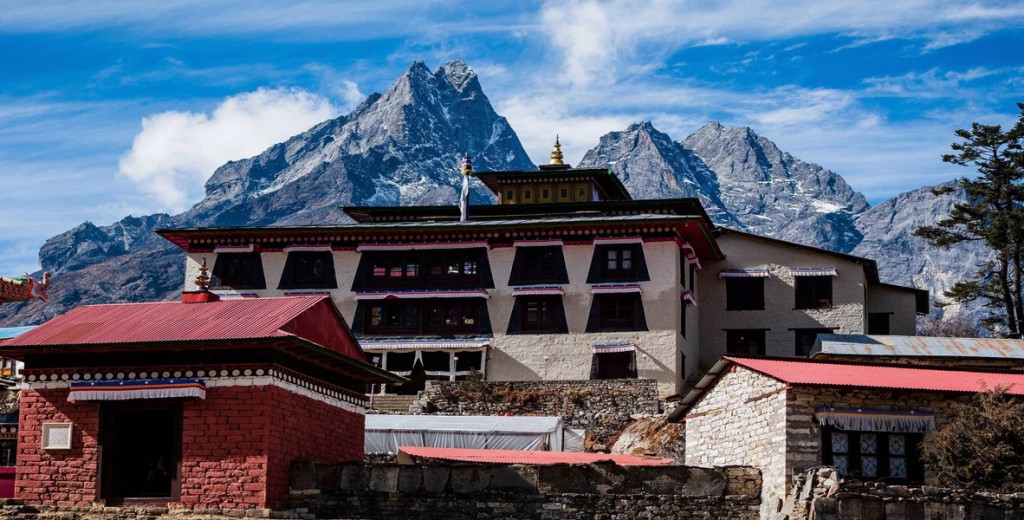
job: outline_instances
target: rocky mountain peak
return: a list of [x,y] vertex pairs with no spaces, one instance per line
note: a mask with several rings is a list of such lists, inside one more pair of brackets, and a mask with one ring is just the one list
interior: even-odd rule
[[578,167],[610,168],[619,176],[633,197],[638,199],[698,197],[711,217],[721,224],[739,225],[725,210],[721,200],[719,187],[714,173],[693,153],[658,130],[649,122],[633,123],[623,131],[611,132],[601,137],[598,145],[585,154]]
[[471,68],[460,58],[456,58],[439,68],[436,75],[440,76],[457,91],[461,92],[468,88],[476,90],[481,90],[475,71]]

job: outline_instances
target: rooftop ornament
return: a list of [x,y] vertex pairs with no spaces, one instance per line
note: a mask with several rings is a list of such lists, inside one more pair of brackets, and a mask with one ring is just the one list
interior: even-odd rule
[[200,292],[208,292],[210,283],[210,277],[208,274],[207,261],[205,257],[204,257],[200,266],[200,274],[196,278],[194,282]]
[[556,140],[554,144],[553,149],[550,155],[550,160],[549,165],[555,165],[560,166],[564,165],[563,158],[563,154],[560,147],[559,137],[556,133]]

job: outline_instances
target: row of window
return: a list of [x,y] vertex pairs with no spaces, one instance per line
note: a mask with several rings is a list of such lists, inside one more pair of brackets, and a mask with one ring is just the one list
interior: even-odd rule
[[[479,298],[363,301],[359,303],[352,329],[366,336],[409,336],[422,335],[445,336],[470,335],[490,335],[492,331],[486,301]],[[594,294],[586,332],[631,331],[648,330],[640,293],[627,294]],[[515,299],[506,334],[568,333],[562,296],[520,296]]]
[[[763,278],[726,278],[726,310],[734,311],[751,310],[765,310],[765,291]],[[795,309],[816,309],[831,308],[833,304],[833,277],[795,277]]]
[[[439,251],[368,252],[362,255],[351,290],[406,288],[494,288],[486,250],[475,249]],[[649,277],[641,244],[595,246],[587,283],[648,281]],[[569,283],[561,246],[525,247],[517,249],[508,282],[509,286]],[[337,289],[332,252],[289,252],[278,289]],[[266,283],[260,253],[223,253],[218,256],[213,269],[213,286],[243,290],[266,289]]]
[[[726,331],[726,351],[730,354],[766,355],[766,335],[767,329],[732,329]],[[802,329],[792,329],[795,341],[793,355],[804,357],[808,356],[819,334],[834,334],[835,328],[804,328]],[[869,334],[888,334],[888,313],[869,313]],[[873,321],[877,329],[871,330],[870,326]],[[884,324],[884,332],[880,332],[883,328]]]

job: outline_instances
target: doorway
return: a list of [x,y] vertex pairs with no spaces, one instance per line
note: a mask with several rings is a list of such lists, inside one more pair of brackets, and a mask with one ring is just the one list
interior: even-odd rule
[[101,470],[100,497],[111,503],[122,501],[177,501],[180,496],[180,465],[182,410],[180,401],[160,400],[153,402],[105,403],[101,410],[101,426],[100,447]]

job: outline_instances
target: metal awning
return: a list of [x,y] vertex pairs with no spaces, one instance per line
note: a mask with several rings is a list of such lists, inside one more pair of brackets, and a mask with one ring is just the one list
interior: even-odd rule
[[795,267],[790,268],[791,276],[798,277],[837,276],[837,269],[834,267]]
[[915,432],[922,433],[936,429],[935,417],[936,413],[932,411],[908,410],[882,410],[822,407],[815,410],[815,416],[820,424],[850,431],[895,432]]
[[759,268],[757,269],[736,269],[720,271],[719,276],[721,278],[766,278],[770,276],[769,269]]
[[594,344],[592,347],[594,354],[606,353],[635,352],[636,348],[636,343],[609,343],[607,344]]
[[70,392],[67,399],[69,402],[106,400],[111,401],[165,398],[184,398],[188,397],[206,399],[206,385],[202,379],[192,378],[183,379],[135,380],[77,382],[70,382]]
[[466,241],[464,242],[441,242],[419,243],[368,243],[360,244],[356,249],[357,252],[373,251],[399,251],[422,250],[443,250],[458,249],[489,248],[487,241]]
[[255,251],[255,245],[250,243],[251,244],[239,245],[221,245],[214,247],[213,252],[218,254],[223,253],[251,253]]
[[691,304],[696,306],[697,302],[695,297],[691,290],[685,290],[681,292],[681,297],[685,304]]
[[522,287],[513,287],[513,296],[533,296],[548,295],[561,296],[565,294],[565,289],[559,286],[522,286]]
[[552,240],[517,240],[513,242],[514,247],[547,247],[556,246],[560,247],[564,245],[563,239],[554,239]]
[[491,338],[479,338],[475,339],[398,339],[363,340],[359,343],[365,351],[429,350],[479,350],[487,348],[491,342]]
[[446,298],[489,298],[489,293],[483,289],[477,289],[475,290],[461,290],[439,291],[417,290],[385,291],[370,291],[358,292],[354,298],[358,301],[364,300],[409,299]]
[[622,237],[597,237],[593,239],[593,245],[616,245],[639,244],[643,243],[642,237],[638,236],[626,236]]
[[642,291],[639,284],[593,284],[591,287],[591,294],[608,294],[631,293],[641,293]]

